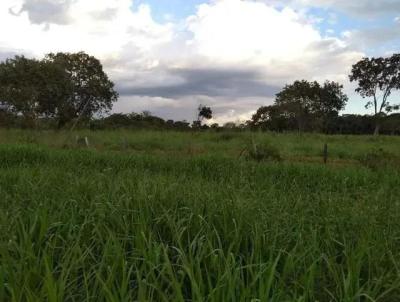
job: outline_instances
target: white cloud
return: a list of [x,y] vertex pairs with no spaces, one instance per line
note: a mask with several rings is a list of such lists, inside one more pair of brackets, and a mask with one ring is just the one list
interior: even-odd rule
[[196,15],[188,19],[188,28],[193,34],[193,40],[189,41],[199,54],[207,57],[218,62],[231,63],[264,64],[279,59],[291,60],[300,57],[309,44],[319,39],[319,33],[310,25],[301,23],[299,17],[294,11],[287,9],[280,11],[261,3],[244,2],[239,0],[221,0],[216,3],[201,5]]
[[[0,27],[13,29],[2,32],[0,39],[2,46],[12,49],[24,49],[38,56],[50,51],[75,51],[84,50],[101,57],[117,55],[125,45],[134,42],[135,47],[143,52],[148,51],[159,44],[169,41],[172,37],[172,29],[170,24],[160,25],[153,21],[149,7],[143,5],[139,7],[137,11],[131,11],[131,0],[96,0],[96,4],[87,0],[76,0],[60,7],[58,13],[68,19],[67,24],[58,24],[53,22],[51,15],[54,10],[40,11],[42,22],[32,22],[32,13],[39,14],[38,9],[31,10],[36,6],[36,2],[44,3],[50,0],[42,1],[1,0],[0,5]],[[10,10],[19,13],[11,15]],[[40,19],[37,15],[34,19]],[[47,23],[46,27],[41,23]]]
[[188,19],[188,28],[193,34],[193,38],[189,41],[194,54],[203,57],[205,62],[209,64],[228,66],[250,66],[264,75],[264,79],[270,84],[281,85],[295,78],[306,77],[310,79],[330,75],[336,78],[343,78],[352,63],[363,55],[359,52],[350,50],[343,41],[337,38],[328,38],[322,37],[318,30],[314,28],[312,24],[304,21],[304,16],[288,8],[280,10],[259,2],[234,0],[221,0],[208,4],[200,6],[197,14]]

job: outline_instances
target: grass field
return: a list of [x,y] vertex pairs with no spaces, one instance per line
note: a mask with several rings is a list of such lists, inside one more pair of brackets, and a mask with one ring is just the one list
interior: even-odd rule
[[[0,301],[400,301],[400,137],[373,137],[246,133],[185,133],[138,131],[60,133],[1,130],[0,138]],[[255,160],[248,151],[255,145],[265,146],[266,154],[272,149],[280,153],[281,160]],[[76,135],[89,137],[90,148],[78,147],[75,140]],[[329,145],[329,161],[325,166],[321,156],[324,143]]]

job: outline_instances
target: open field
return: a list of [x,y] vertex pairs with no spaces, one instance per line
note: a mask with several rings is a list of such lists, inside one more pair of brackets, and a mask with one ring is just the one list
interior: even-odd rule
[[[64,133],[0,130],[0,301],[400,301],[400,137],[337,136],[251,133],[180,133],[176,132],[124,131]],[[247,148],[266,144],[280,154],[281,160],[256,160],[246,153]],[[75,135],[89,136],[90,148],[76,146]],[[324,166],[321,154],[325,142],[329,147],[329,162]]]

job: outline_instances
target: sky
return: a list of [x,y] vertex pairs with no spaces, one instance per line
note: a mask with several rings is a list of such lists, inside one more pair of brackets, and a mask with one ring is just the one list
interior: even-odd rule
[[365,101],[354,93],[355,86],[347,80],[352,65],[364,56],[387,56],[400,51],[400,0],[187,0],[0,0],[0,60],[19,54],[39,58],[50,52],[69,52],[84,51],[99,58],[120,95],[119,101],[114,105],[113,112],[140,112],[145,110],[167,119],[193,121],[199,104],[211,106],[214,112],[213,122],[223,123],[228,121],[239,122],[247,119],[261,106],[272,104],[276,93],[286,85],[298,79],[323,81],[332,80],[342,83],[350,100],[344,113],[368,114],[373,112],[364,108]]

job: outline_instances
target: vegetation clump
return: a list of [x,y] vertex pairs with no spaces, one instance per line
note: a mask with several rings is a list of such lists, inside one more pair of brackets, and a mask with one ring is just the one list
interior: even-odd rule
[[366,167],[371,169],[376,170],[380,168],[386,168],[391,166],[395,166],[398,164],[398,160],[397,156],[389,152],[388,152],[381,148],[378,148],[363,155],[359,157],[359,160],[362,165]]
[[250,144],[244,149],[242,153],[244,153],[246,159],[251,160],[258,161],[256,162],[269,161],[273,161],[277,162],[282,161],[282,158],[280,153],[278,149],[267,142],[263,142],[259,143],[252,140]]

